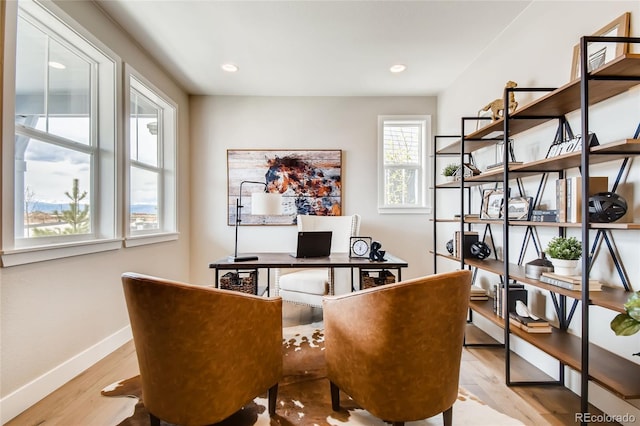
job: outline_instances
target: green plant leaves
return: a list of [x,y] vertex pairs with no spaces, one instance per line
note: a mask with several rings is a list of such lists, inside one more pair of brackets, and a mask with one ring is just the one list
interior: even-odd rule
[[582,253],[582,243],[574,237],[565,238],[563,237],[554,237],[549,243],[545,252],[552,258],[568,260],[575,260],[579,259]]
[[640,331],[640,292],[635,292],[630,296],[628,300],[624,305],[626,313],[617,315],[611,322],[610,326],[617,336],[630,336]]
[[628,315],[636,321],[640,321],[640,292],[636,292],[630,296],[629,300],[624,305]]
[[630,317],[626,314],[619,314],[611,321],[610,326],[617,336],[629,336],[634,334],[640,331],[640,322]]

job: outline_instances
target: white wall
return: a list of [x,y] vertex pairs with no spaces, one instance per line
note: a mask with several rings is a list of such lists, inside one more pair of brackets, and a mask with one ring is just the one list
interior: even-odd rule
[[[226,149],[343,149],[343,215],[359,213],[362,217],[361,234],[371,236],[380,241],[385,249],[408,261],[409,267],[403,278],[426,274],[431,271],[430,260],[426,254],[430,240],[430,224],[426,215],[378,215],[377,210],[376,188],[377,182],[377,115],[423,114],[435,116],[435,98],[429,97],[260,97],[198,96],[191,98],[191,110],[193,194],[202,194],[193,197],[191,215],[193,229],[191,265],[193,279],[198,283],[207,284],[213,282],[213,272],[208,269],[208,263],[232,253],[234,248],[234,228],[226,225],[227,170],[226,165]],[[239,252],[261,251],[291,252],[295,246],[295,226],[254,226],[239,228]]]
[[0,269],[1,313],[1,325],[0,378],[2,423],[11,418],[94,363],[130,338],[130,334],[120,278],[121,272],[134,271],[183,280],[189,279],[189,175],[188,171],[189,145],[189,112],[188,95],[152,61],[112,22],[104,17],[92,2],[57,2],[60,7],[146,77],[178,104],[179,136],[178,160],[180,173],[178,187],[179,224],[180,237],[178,241],[7,268]]
[[[479,109],[495,98],[501,97],[505,81],[516,80],[520,87],[560,87],[569,81],[573,47],[581,36],[591,34],[626,11],[631,11],[631,35],[638,36],[640,25],[640,1],[616,2],[555,2],[539,1],[531,4],[481,55],[456,82],[438,97],[437,134],[460,134],[460,116],[476,116]],[[640,88],[636,87],[629,92],[590,108],[590,125],[602,144],[631,137],[639,124]],[[590,308],[590,334],[593,342],[637,363],[640,359],[631,355],[640,349],[640,334],[630,337],[616,337],[607,326],[616,313],[600,308]],[[518,135],[515,139],[516,159],[526,161],[543,157],[554,136],[557,121]],[[640,266],[637,261],[637,247],[638,231],[614,231],[614,238],[634,290],[640,290]],[[635,161],[618,191],[625,197],[632,207],[627,217],[629,221],[640,221],[638,202],[640,198],[640,165]],[[593,391],[590,400],[609,413],[629,410],[639,418],[640,411],[611,397],[607,392]],[[621,285],[606,250],[602,250],[594,267],[593,276],[609,284]],[[529,297],[535,311],[553,320],[554,314],[548,295],[536,289],[530,289]],[[515,343],[517,349],[543,369],[550,364],[547,358],[529,347]],[[591,175],[608,175],[611,184],[620,162],[591,167]],[[478,153],[476,157],[481,168],[495,161],[492,149]],[[511,243],[511,259],[516,259],[519,253],[521,230],[515,229],[509,234],[518,244]],[[581,132],[580,115],[572,112],[568,117],[575,134]],[[556,229],[538,229],[543,246],[556,234]],[[448,236],[442,223],[437,244],[441,251],[456,227]],[[486,287],[497,281],[495,276],[480,274],[479,282]],[[516,100],[523,105],[535,98],[530,94],[516,93]],[[437,216],[444,217],[453,213],[441,201]],[[525,179],[526,190],[535,191],[538,179]],[[555,205],[553,189],[543,199],[551,209]],[[574,390],[579,388],[579,381],[575,375],[570,375],[567,382]],[[438,261],[438,268],[451,269],[459,266],[448,261]],[[572,332],[580,334],[580,314],[572,323]],[[497,246],[502,246],[502,235],[494,226],[493,231]],[[525,263],[535,258],[535,252],[532,246],[527,253]],[[475,198],[475,207],[479,212],[479,199]],[[437,197],[442,201],[448,194],[444,193]],[[579,237],[578,231],[574,230],[569,233]],[[579,172],[575,168],[570,174]]]

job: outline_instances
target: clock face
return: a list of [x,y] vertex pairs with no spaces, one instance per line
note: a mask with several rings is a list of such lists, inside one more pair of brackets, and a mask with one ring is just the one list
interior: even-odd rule
[[370,251],[371,242],[369,237],[352,237],[351,244],[351,257],[366,257]]
[[366,253],[368,249],[368,245],[365,241],[361,240],[356,240],[358,241],[354,242],[353,249],[354,253],[361,256],[365,254]]

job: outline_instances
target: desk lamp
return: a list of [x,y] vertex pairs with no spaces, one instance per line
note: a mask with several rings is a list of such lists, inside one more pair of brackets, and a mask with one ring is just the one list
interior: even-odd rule
[[256,184],[264,186],[264,192],[260,192],[252,193],[251,212],[252,215],[282,215],[282,198],[280,193],[269,193],[267,189],[267,184],[263,182],[251,181],[242,181],[240,185],[240,191],[239,198],[236,199],[235,243],[235,247],[234,254],[228,257],[228,262],[239,262],[257,260],[259,256],[253,255],[248,255],[238,256],[238,229],[241,222],[241,212],[243,207],[242,202],[242,186],[245,184]]

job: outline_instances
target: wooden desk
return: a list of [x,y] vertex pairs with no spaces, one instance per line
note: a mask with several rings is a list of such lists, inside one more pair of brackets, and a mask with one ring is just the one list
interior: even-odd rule
[[384,262],[376,261],[371,261],[365,258],[350,258],[347,253],[334,253],[327,257],[315,258],[296,258],[287,253],[254,253],[258,256],[258,260],[254,260],[242,262],[237,262],[229,261],[227,257],[215,261],[209,264],[209,268],[215,269],[215,283],[216,289],[219,285],[219,272],[222,270],[250,270],[267,269],[267,281],[266,294],[269,295],[270,289],[270,268],[329,268],[329,279],[333,280],[334,268],[349,268],[351,271],[351,291],[355,291],[353,272],[357,269],[359,278],[361,269],[374,270],[396,269],[398,281],[402,281],[401,272],[401,268],[408,267],[408,262],[387,253]]

